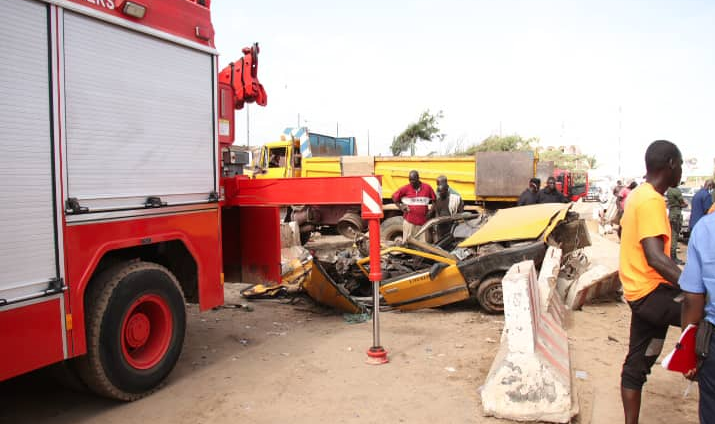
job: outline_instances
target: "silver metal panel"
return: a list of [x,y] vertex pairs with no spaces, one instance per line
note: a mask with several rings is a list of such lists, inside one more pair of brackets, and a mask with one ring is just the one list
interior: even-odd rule
[[61,331],[62,337],[63,355],[64,359],[68,359],[68,351],[67,334],[66,323],[67,325],[67,320],[65,312],[65,298],[64,300],[65,293],[63,292],[60,296],[59,304],[60,306],[60,313]]
[[63,80],[59,72],[60,55],[56,54],[62,47],[58,47],[61,40],[61,36],[62,30],[61,21],[58,17],[61,11],[57,6],[50,5],[50,23],[49,30],[50,36],[52,96],[53,131],[54,160],[55,166],[54,172],[55,178],[55,226],[57,233],[56,241],[57,243],[57,256],[59,275],[60,278],[65,278],[64,260],[63,217],[62,180],[61,175],[66,175],[66,170],[62,170],[61,151],[61,135],[64,134],[64,129],[61,125],[60,112],[64,107],[61,97],[59,95],[59,82]]
[[[59,298],[63,298],[64,293],[60,293],[56,294],[42,297],[37,297],[30,299],[6,305],[0,307],[0,312],[3,312],[28,306],[44,302],[47,302],[55,300]],[[64,302],[64,298],[60,301]]]
[[64,61],[67,171],[68,197],[75,197],[91,211],[142,207],[147,196],[158,196],[170,205],[177,202],[206,201],[210,192],[215,190],[213,103],[214,56],[74,13],[64,11]]
[[171,215],[210,211],[214,211],[218,208],[213,204],[204,204],[196,203],[196,204],[176,206],[171,206],[160,208],[153,208],[133,210],[127,210],[103,212],[99,213],[71,215],[67,216],[67,226],[80,225],[87,223],[92,223],[133,219],[131,220]]
[[48,59],[47,8],[45,4],[23,0],[5,0],[0,15],[0,119],[0,219],[0,299],[11,300],[42,292],[47,289],[49,280],[56,277],[53,190],[49,71]]
[[541,187],[545,186],[548,177],[553,176],[554,165],[554,161],[539,161],[537,165],[537,172],[536,177],[540,179]]
[[529,179],[534,176],[534,157],[532,152],[477,152],[476,157],[476,178],[475,191],[477,196],[493,196],[506,197],[519,196],[528,186]]

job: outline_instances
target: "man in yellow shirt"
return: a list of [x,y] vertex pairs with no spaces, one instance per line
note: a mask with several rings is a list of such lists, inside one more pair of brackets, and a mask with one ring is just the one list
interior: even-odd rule
[[653,365],[661,352],[668,327],[680,325],[680,303],[676,299],[681,293],[678,283],[681,270],[669,256],[671,244],[671,229],[662,194],[669,188],[677,186],[682,174],[682,156],[676,145],[668,141],[659,140],[650,144],[645,153],[646,181],[631,192],[626,203],[622,221],[619,274],[624,293],[632,312],[630,330],[629,350],[623,365],[621,377],[621,392],[626,424],[638,424],[642,388]]

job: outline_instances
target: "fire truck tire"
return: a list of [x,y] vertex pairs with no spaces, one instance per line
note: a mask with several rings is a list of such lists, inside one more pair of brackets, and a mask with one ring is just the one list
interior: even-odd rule
[[484,311],[490,314],[498,314],[503,313],[504,309],[502,283],[503,274],[493,274],[482,280],[478,287],[476,294],[477,301]]
[[120,264],[107,270],[93,280],[85,299],[87,354],[78,359],[77,367],[80,377],[93,392],[106,397],[126,401],[132,401],[143,397],[158,389],[176,364],[182,350],[186,326],[186,316],[184,295],[176,278],[167,268],[154,263],[138,261]]
[[394,216],[383,221],[380,229],[381,239],[386,241],[401,242],[403,233],[403,216]]

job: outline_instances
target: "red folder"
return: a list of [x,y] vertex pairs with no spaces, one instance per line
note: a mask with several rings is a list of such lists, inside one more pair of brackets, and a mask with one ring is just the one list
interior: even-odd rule
[[667,355],[661,363],[664,368],[671,371],[675,371],[685,373],[696,368],[695,340],[697,329],[697,325],[689,324],[682,333],[678,342],[672,352]]

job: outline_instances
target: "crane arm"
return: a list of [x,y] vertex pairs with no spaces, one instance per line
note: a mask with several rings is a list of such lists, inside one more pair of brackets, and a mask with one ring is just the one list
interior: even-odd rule
[[245,103],[255,103],[264,107],[267,103],[267,95],[263,86],[259,81],[257,76],[259,47],[257,42],[250,47],[245,47],[242,51],[244,55],[240,60],[231,63],[219,73],[219,81],[226,84],[230,85],[233,90],[234,98],[234,108],[238,110],[242,109]]

